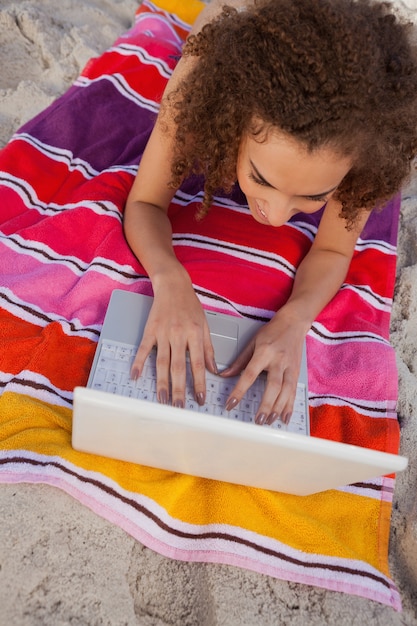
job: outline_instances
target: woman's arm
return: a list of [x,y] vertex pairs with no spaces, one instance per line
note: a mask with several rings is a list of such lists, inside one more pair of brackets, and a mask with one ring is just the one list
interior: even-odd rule
[[[172,178],[171,167],[175,134],[175,124],[170,110],[168,97],[187,76],[196,62],[192,56],[180,59],[167,85],[163,98],[163,120],[159,115],[145,150],[125,208],[124,223],[125,236],[134,254],[140,261],[151,279],[154,292],[154,301],[142,341],[137,354],[132,371],[133,375],[139,376],[146,358],[153,346],[157,344],[157,392],[160,402],[168,402],[170,383],[172,387],[172,402],[180,406],[185,402],[185,356],[188,348],[193,375],[196,398],[201,405],[205,399],[205,367],[215,372],[214,354],[207,324],[202,308],[192,286],[189,275],[177,259],[173,250],[171,225],[167,215],[167,211],[175,190],[169,185]],[[224,1],[214,0],[200,13],[190,33],[195,34],[221,12]],[[242,7],[250,2],[232,0],[226,3]]]
[[[197,60],[191,56],[180,59],[168,83],[163,96],[163,120],[158,117],[143,155],[137,175],[127,200],[124,225],[126,237],[134,253],[145,267],[152,279],[157,276],[162,266],[165,270],[166,263],[176,265],[176,259],[172,249],[170,224],[166,214],[175,190],[170,186],[173,149],[175,138],[175,124],[169,105],[168,96],[177,89],[179,85],[187,77]],[[196,34],[221,12],[226,0],[213,0],[201,11],[189,34]],[[251,0],[228,0],[226,4],[237,7],[251,5]]]
[[264,370],[268,372],[266,389],[255,419],[259,423],[271,423],[279,418],[285,423],[289,422],[295,397],[304,340],[307,333],[317,316],[337,292],[345,279],[357,239],[365,224],[369,213],[364,211],[354,229],[348,231],[344,220],[339,217],[340,206],[334,200],[330,200],[326,207],[315,239],[310,250],[301,263],[297,271],[291,295],[286,303],[261,330],[223,375],[230,376],[243,372],[228,400],[227,406],[229,410],[237,404],[260,373]]

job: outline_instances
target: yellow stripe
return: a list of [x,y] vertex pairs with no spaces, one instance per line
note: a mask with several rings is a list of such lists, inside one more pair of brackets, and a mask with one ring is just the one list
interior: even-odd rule
[[205,3],[198,0],[151,0],[156,6],[163,10],[176,15],[181,20],[189,24],[193,24],[198,15],[204,7]]
[[23,449],[46,455],[56,455],[87,471],[98,472],[111,479],[128,491],[145,495],[159,504],[174,518],[196,525],[225,524],[240,527],[278,540],[289,546],[306,552],[366,561],[388,575],[388,566],[386,560],[390,519],[390,505],[374,499],[349,493],[330,491],[308,497],[299,497],[188,476],[78,452],[71,448],[71,410],[7,391],[0,399],[1,439],[0,448],[9,450]]

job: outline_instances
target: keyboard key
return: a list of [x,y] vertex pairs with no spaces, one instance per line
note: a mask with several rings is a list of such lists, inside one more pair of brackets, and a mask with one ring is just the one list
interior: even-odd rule
[[98,367],[95,374],[94,381],[97,382],[104,382],[106,379],[107,372],[106,368],[102,367]]
[[113,383],[116,385],[120,384],[122,375],[121,373],[116,371],[111,370],[107,372],[106,377],[106,382]]
[[[115,342],[107,341],[103,343],[96,372],[91,386],[95,389],[134,398],[156,402],[156,351],[152,352],[146,360],[142,374],[137,380],[131,380],[130,373],[133,361],[137,348]],[[260,402],[265,388],[265,378],[257,379],[240,403],[231,411],[226,412],[225,404],[237,381],[236,377],[225,379],[207,372],[206,377],[206,402],[202,407],[196,402],[191,373],[188,369],[186,383],[186,397],[185,408],[209,415],[215,415],[225,417],[229,419],[253,423]],[[288,426],[277,419],[271,427],[284,431],[307,433],[307,421],[306,414],[307,408],[305,394],[305,386],[298,384],[294,407],[294,411]]]
[[104,357],[110,358],[110,359],[114,358],[116,351],[116,347],[115,345],[108,342],[102,344],[101,355]]
[[125,387],[121,387],[122,391],[122,395],[126,397],[137,398],[138,394],[138,390],[131,386],[123,386]]

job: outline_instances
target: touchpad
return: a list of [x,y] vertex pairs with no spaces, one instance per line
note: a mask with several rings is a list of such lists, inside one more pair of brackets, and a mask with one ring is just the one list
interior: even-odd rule
[[228,319],[223,316],[219,316],[214,313],[206,312],[213,346],[215,354],[215,359],[218,366],[229,366],[238,355],[238,324],[233,321]]

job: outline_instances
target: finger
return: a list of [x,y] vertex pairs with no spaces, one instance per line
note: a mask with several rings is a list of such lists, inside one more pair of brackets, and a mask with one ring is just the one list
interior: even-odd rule
[[225,408],[228,411],[232,410],[240,401],[258,377],[262,371],[262,367],[261,367],[251,360],[243,371],[237,383],[231,392],[226,402]]
[[231,365],[224,370],[220,374],[221,376],[230,377],[236,376],[240,374],[247,366],[253,354],[254,348],[252,342],[246,346],[236,358]]
[[269,420],[274,421],[279,418],[281,414],[280,411],[281,409],[279,401],[283,385],[283,373],[280,369],[273,372],[269,372],[267,376],[267,380],[264,392],[255,417],[255,423],[262,425],[269,423]]
[[294,376],[290,374],[288,369],[284,374],[281,388],[279,394],[278,394],[265,423],[269,425],[273,424],[279,418],[284,424],[288,424],[292,415],[296,392],[297,381]]
[[290,391],[286,399],[280,398],[280,406],[274,406],[272,412],[268,417],[267,424],[273,424],[279,418],[286,426],[290,422],[293,411],[295,399],[295,391]]
[[160,403],[164,404],[168,404],[169,400],[169,382],[170,362],[171,358],[170,351],[170,345],[166,342],[160,342],[157,347],[156,362],[157,398]]
[[204,329],[204,353],[205,365],[208,370],[215,374],[219,374],[218,369],[215,357],[215,354],[211,339],[210,332],[207,324]]
[[155,339],[149,338],[144,337],[137,351],[131,367],[130,375],[133,380],[137,380],[142,373],[145,362],[152,350],[156,344]]
[[185,403],[186,381],[186,347],[185,343],[181,341],[171,345],[170,364],[171,390],[172,402],[173,406],[184,408]]
[[192,374],[194,393],[195,399],[200,406],[204,405],[206,397],[206,376],[205,374],[206,370],[204,354],[203,350],[199,348],[198,352],[190,350],[190,365]]
[[264,393],[255,418],[255,422],[261,424],[271,424],[278,419],[287,424],[291,416],[296,392],[296,388],[298,377],[294,374],[293,370],[288,368],[283,370],[276,369],[269,372],[267,378],[267,382]]
[[203,331],[195,334],[189,341],[189,347],[190,363],[193,380],[194,393],[196,401],[200,406],[204,405],[206,398],[206,367],[216,374],[217,368],[214,357],[214,352],[209,331],[208,326],[204,326]]

